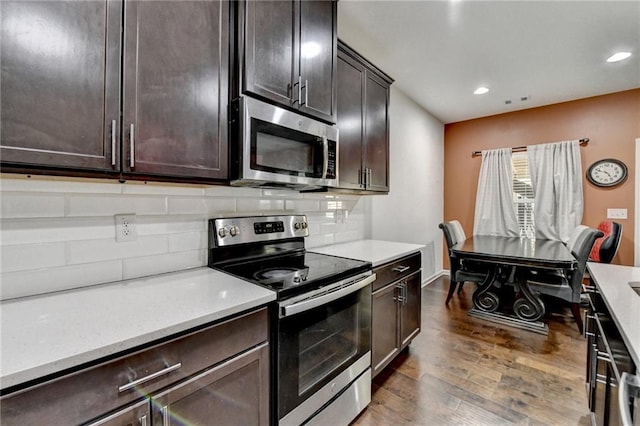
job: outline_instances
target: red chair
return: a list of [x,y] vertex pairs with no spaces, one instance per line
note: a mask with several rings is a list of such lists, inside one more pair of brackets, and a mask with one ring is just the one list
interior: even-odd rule
[[616,222],[610,221],[603,221],[599,224],[597,229],[603,232],[604,236],[596,240],[590,253],[589,260],[592,261],[602,263],[611,263],[616,254],[620,244],[622,231],[622,225]]

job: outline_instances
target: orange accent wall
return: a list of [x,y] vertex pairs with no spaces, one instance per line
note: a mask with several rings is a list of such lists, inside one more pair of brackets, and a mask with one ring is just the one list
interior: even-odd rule
[[[589,138],[591,142],[580,148],[583,172],[584,211],[582,223],[595,228],[606,216],[607,208],[627,208],[628,220],[615,219],[623,226],[622,240],[618,253],[612,263],[627,265],[634,265],[635,149],[635,139],[640,137],[640,88],[627,91],[487,117],[449,124],[445,125],[444,150],[444,221],[458,219],[469,237],[473,232],[475,201],[481,156],[471,157],[472,151]],[[588,182],[585,176],[588,167],[594,162],[604,158],[618,158],[628,166],[629,174],[625,183],[613,188],[599,188]],[[448,268],[448,258],[445,245],[444,268]]]

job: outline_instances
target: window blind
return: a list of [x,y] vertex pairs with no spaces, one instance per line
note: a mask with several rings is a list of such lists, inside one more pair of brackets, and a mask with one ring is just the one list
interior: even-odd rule
[[531,182],[527,152],[513,152],[512,157],[513,181],[513,193],[514,209],[518,222],[521,236],[529,238],[535,237],[535,221],[534,212],[535,198]]

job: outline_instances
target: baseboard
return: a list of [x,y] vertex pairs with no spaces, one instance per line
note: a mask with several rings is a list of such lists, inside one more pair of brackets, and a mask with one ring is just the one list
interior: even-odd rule
[[449,270],[442,270],[438,272],[425,279],[423,279],[421,287],[424,287],[431,284],[437,279],[443,276],[447,276],[451,273],[450,272]]

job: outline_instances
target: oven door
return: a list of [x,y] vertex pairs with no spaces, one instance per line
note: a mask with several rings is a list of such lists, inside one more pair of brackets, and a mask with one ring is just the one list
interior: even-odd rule
[[278,401],[278,419],[285,424],[300,424],[320,409],[370,367],[371,329],[371,285],[376,275],[369,272],[355,280],[348,280],[323,288],[319,294],[280,303],[277,337],[277,368],[276,377]]

